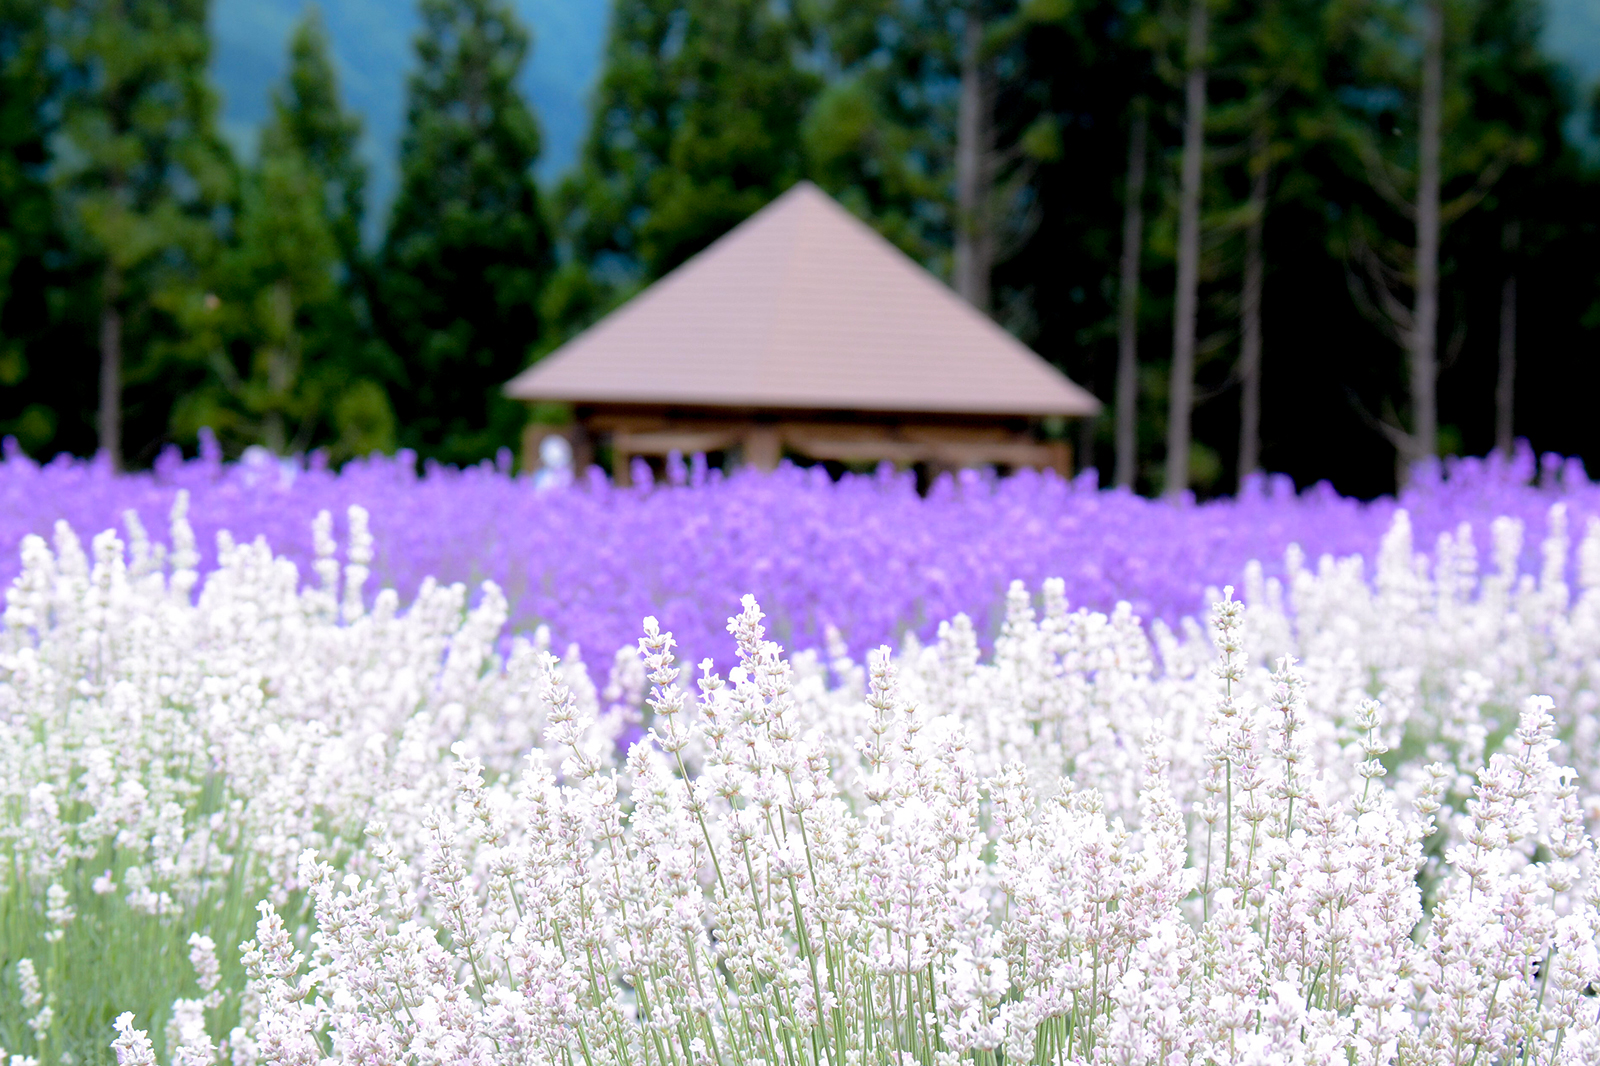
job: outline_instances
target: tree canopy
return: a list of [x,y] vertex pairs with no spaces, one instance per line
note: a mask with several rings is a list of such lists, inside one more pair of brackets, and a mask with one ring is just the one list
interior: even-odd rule
[[400,441],[425,455],[467,463],[517,441],[522,412],[499,393],[502,385],[522,367],[541,334],[540,298],[551,267],[551,244],[532,168],[541,148],[537,122],[514,84],[530,44],[508,6],[496,0],[421,0],[423,28],[417,39],[418,68],[409,79],[407,125],[401,147],[402,183],[379,258],[376,291],[378,325],[400,368],[390,391],[398,417]]
[[[473,463],[515,443],[528,412],[500,396],[503,382],[651,281],[666,274],[801,178],[812,180],[1107,403],[1107,414],[1072,431],[1080,460],[1145,491],[1227,492],[1261,468],[1367,495],[1391,489],[1417,457],[1504,447],[1513,435],[1574,455],[1599,450],[1580,407],[1600,368],[1600,165],[1600,100],[1542,52],[1538,0],[814,0],[615,0],[587,138],[572,171],[539,187],[540,124],[515,85],[534,43],[504,0],[422,0],[394,203],[370,203],[359,118],[344,108],[326,35],[314,10],[297,28],[255,150],[237,161],[217,133],[206,67],[206,0],[0,0],[0,427],[34,454],[95,450],[139,464],[211,427],[227,451],[325,449],[334,460],[402,446],[443,462]],[[369,214],[382,220],[376,248],[362,242]]]

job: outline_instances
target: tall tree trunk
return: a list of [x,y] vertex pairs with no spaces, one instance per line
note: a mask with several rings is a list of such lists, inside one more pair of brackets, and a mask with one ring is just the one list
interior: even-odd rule
[[1143,222],[1142,201],[1146,170],[1148,117],[1144,100],[1135,101],[1130,136],[1122,239],[1123,243],[1119,284],[1118,359],[1116,394],[1115,484],[1132,488],[1136,476],[1137,460],[1137,367],[1138,313]]
[[1503,235],[1503,247],[1507,255],[1507,270],[1502,289],[1498,372],[1495,398],[1496,412],[1496,449],[1507,459],[1511,458],[1513,443],[1514,417],[1514,390],[1516,357],[1517,275],[1514,260],[1520,241],[1520,223],[1512,222],[1506,225]]
[[955,287],[958,293],[976,308],[988,314],[991,300],[990,282],[995,252],[991,199],[993,123],[991,86],[983,47],[984,27],[977,0],[968,1],[963,37],[956,154],[957,211],[954,258]]
[[287,411],[297,370],[296,339],[294,332],[294,308],[292,290],[287,279],[278,279],[271,291],[274,335],[267,351],[267,386],[270,405],[263,418],[262,437],[264,445],[276,455],[285,455],[288,449]]
[[1206,99],[1207,0],[1190,0],[1187,47],[1186,108],[1180,201],[1177,275],[1164,496],[1179,496],[1188,489],[1188,481],[1200,247],[1200,207]]
[[1438,267],[1441,223],[1440,218],[1443,17],[1442,0],[1427,0],[1424,6],[1424,31],[1419,129],[1418,181],[1415,206],[1416,246],[1413,328],[1410,337],[1410,384],[1413,425],[1408,444],[1411,455],[1401,457],[1403,475],[1410,464],[1437,454],[1437,375]]
[[1240,362],[1241,398],[1238,476],[1240,485],[1260,467],[1260,414],[1262,343],[1262,307],[1264,280],[1263,238],[1269,182],[1269,137],[1264,120],[1256,126],[1251,135],[1251,164],[1254,172],[1250,200],[1250,215],[1246,230],[1245,253],[1241,302],[1241,339]]
[[98,429],[98,450],[116,472],[122,469],[121,431],[122,413],[123,324],[118,303],[121,293],[121,276],[114,266],[107,265],[103,277],[102,305],[99,335],[100,363]]
[[[1077,422],[1077,452],[1076,461],[1078,470],[1083,471],[1096,466],[1095,443],[1096,445],[1099,418],[1096,414],[1079,418]],[[1085,365],[1083,378],[1078,383],[1093,395],[1097,391],[1092,361]]]

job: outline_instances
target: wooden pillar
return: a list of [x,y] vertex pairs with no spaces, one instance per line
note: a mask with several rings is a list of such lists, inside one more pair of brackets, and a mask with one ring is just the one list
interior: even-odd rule
[[573,468],[575,481],[586,481],[590,467],[595,461],[593,436],[587,424],[580,422],[573,424],[571,437],[573,448]]
[[527,473],[537,469],[540,465],[539,446],[548,427],[531,422],[524,426],[521,437],[520,466],[522,472]]
[[1073,458],[1071,445],[1065,440],[1049,441],[1050,461],[1050,467],[1064,479],[1070,479],[1073,475]]
[[750,427],[745,434],[743,442],[744,461],[758,469],[767,472],[775,470],[781,457],[781,441],[777,427],[770,425],[758,424]]
[[618,445],[620,434],[613,434],[611,458],[612,474],[613,483],[619,487],[627,487],[631,485],[631,454]]

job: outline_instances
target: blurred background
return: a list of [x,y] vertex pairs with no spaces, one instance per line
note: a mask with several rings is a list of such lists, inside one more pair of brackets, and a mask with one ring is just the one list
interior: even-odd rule
[[191,453],[208,426],[226,451],[325,452],[332,461],[404,447],[445,463],[472,463],[517,445],[526,421],[567,417],[503,399],[501,384],[803,178],[811,179],[1107,404],[1101,418],[1050,430],[1071,437],[1080,463],[1153,493],[1183,482],[1203,496],[1229,492],[1256,467],[1365,497],[1393,490],[1404,462],[1432,454],[1482,454],[1524,436],[1539,450],[1600,459],[1600,39],[1600,0],[323,0],[0,0],[0,430],[38,459],[69,451],[137,469],[172,443]]

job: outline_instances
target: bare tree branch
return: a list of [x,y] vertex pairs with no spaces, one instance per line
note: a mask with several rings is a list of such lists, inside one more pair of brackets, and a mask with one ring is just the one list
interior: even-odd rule
[[1347,285],[1360,313],[1382,329],[1399,345],[1404,347],[1415,320],[1411,309],[1393,291],[1402,280],[1397,272],[1387,266],[1364,239],[1357,235],[1352,242],[1352,256],[1370,280],[1370,285],[1362,282],[1347,264],[1346,271]]
[[1444,348],[1440,362],[1440,371],[1450,368],[1457,360],[1462,352],[1467,335],[1468,327],[1466,316],[1459,313],[1459,308],[1454,326],[1450,337]]
[[1517,145],[1513,143],[1502,150],[1494,160],[1480,172],[1477,180],[1471,189],[1441,206],[1440,211],[1441,224],[1447,224],[1458,219],[1478,205],[1488,194],[1500,178],[1515,160]]
[[1386,420],[1374,415],[1368,411],[1352,387],[1344,386],[1348,402],[1368,428],[1382,436],[1402,454],[1408,454],[1415,442],[1411,434]]
[[1365,138],[1358,137],[1354,139],[1357,155],[1366,171],[1372,188],[1404,217],[1415,220],[1415,206],[1407,196],[1402,192],[1391,165]]

